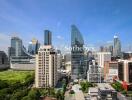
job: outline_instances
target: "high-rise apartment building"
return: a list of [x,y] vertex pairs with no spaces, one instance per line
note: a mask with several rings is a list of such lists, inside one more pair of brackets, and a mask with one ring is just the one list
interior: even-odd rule
[[114,36],[114,46],[113,50],[114,48],[113,55],[115,57],[120,57],[121,55],[121,43],[118,37],[119,36]]
[[96,64],[95,60],[91,60],[93,61],[90,61],[89,65],[89,69],[87,73],[87,78],[88,82],[101,83],[101,75],[102,77],[101,72],[101,67],[100,66]]
[[44,33],[44,45],[52,45],[52,34],[49,30],[45,30]]
[[98,63],[99,66],[103,68],[104,66],[104,62],[107,61],[111,61],[111,53],[109,52],[98,52],[97,54],[97,58],[96,59]]
[[57,69],[60,69],[62,66],[62,55],[60,50],[57,50]]
[[128,83],[132,83],[132,77],[131,79],[132,73],[132,60],[119,60],[118,63],[118,74],[119,80],[124,81],[126,81]]
[[84,48],[83,50],[84,41],[82,36],[80,32],[75,25],[72,25],[71,28],[71,49],[72,47],[71,54],[71,64],[72,68],[71,72],[72,70],[71,74],[72,74],[71,78],[74,80],[75,79],[84,77],[84,73],[85,75],[84,70]]
[[40,88],[44,88],[53,87],[56,85],[57,81],[57,54],[51,45],[43,45],[45,46],[41,46],[38,51],[38,54],[36,56],[36,62],[35,77],[35,83],[36,87]]

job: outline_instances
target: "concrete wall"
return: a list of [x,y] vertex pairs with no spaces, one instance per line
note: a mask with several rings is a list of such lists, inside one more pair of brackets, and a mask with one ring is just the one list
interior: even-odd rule
[[0,64],[0,70],[9,69],[9,64]]
[[15,64],[10,64],[11,68],[11,69],[16,70],[35,70],[35,63],[24,64],[14,63]]

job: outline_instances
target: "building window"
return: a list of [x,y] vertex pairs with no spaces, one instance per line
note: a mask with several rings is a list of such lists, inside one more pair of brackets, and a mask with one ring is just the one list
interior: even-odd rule
[[122,80],[123,82],[124,78],[124,67],[123,69],[124,65],[122,61],[120,64],[119,62],[118,70],[118,74],[119,80]]
[[132,83],[132,77],[131,79],[132,73],[132,63],[130,63],[128,64],[129,72],[129,83]]

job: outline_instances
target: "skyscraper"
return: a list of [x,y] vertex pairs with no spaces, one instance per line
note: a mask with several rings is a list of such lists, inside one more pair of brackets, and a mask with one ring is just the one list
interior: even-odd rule
[[83,78],[85,73],[84,72],[84,48],[83,50],[84,41],[82,36],[80,32],[75,25],[72,25],[71,28],[71,48],[72,46],[71,55],[71,59],[72,73],[71,71],[72,75],[72,78],[73,80],[79,78]]
[[114,50],[113,55],[114,57],[121,56],[121,44],[119,39],[118,36],[115,35],[114,38]]
[[44,45],[52,45],[52,34],[49,30],[45,30],[44,33]]
[[32,42],[29,42],[28,48],[28,52],[33,55],[35,55],[37,53],[40,46],[40,43],[38,41],[38,39],[37,41],[34,37],[31,41]]
[[10,51],[11,49],[10,53],[11,51],[10,56],[21,56],[22,54],[22,40],[20,38],[16,37],[12,37],[11,40],[11,46]]

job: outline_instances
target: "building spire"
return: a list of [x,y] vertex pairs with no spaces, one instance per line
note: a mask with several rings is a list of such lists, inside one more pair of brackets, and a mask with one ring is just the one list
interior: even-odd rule
[[118,33],[115,33],[114,38],[118,38],[118,34],[117,36]]

